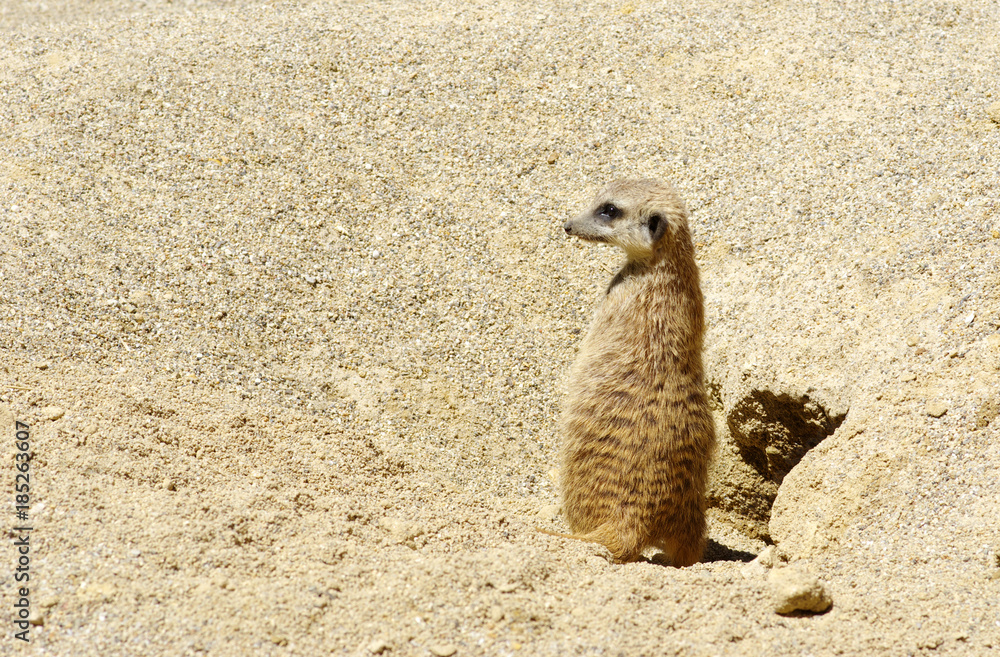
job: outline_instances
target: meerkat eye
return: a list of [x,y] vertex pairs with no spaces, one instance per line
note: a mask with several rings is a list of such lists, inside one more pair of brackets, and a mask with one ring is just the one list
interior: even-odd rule
[[606,220],[612,220],[617,218],[621,214],[621,210],[611,203],[607,203],[600,207],[597,214]]

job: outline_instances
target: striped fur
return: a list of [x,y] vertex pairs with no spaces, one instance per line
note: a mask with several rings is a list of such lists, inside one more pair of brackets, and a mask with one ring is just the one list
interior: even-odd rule
[[562,421],[564,435],[562,481],[563,507],[574,538],[605,544],[618,562],[635,561],[648,546],[665,551],[675,566],[687,566],[700,560],[705,542],[705,490],[707,467],[714,443],[714,427],[703,383],[702,346],[704,323],[703,299],[685,207],[673,188],[652,179],[611,182],[597,197],[589,211],[565,223],[566,232],[581,239],[618,245],[625,249],[628,260],[611,281],[573,366]]

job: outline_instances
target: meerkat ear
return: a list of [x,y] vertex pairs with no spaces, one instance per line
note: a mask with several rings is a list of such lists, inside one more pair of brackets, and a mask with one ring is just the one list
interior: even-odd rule
[[657,213],[650,215],[648,223],[652,243],[658,242],[665,232],[667,227],[667,223],[661,215]]

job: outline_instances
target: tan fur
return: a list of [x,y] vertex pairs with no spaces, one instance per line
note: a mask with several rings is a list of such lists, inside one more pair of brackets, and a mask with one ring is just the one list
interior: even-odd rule
[[673,187],[654,180],[620,180],[611,183],[599,194],[588,211],[564,224],[566,232],[581,239],[619,245],[627,252],[626,263],[610,282],[573,366],[562,422],[564,436],[562,482],[565,512],[574,538],[604,544],[618,562],[637,560],[650,545],[665,551],[675,566],[689,566],[701,558],[705,543],[704,493],[708,463],[714,443],[714,425],[705,395],[701,354],[704,325],[703,301],[686,210]]

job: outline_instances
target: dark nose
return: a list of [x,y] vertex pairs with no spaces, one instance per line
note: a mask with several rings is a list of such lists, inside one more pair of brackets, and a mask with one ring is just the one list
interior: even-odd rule
[[567,221],[564,225],[564,229],[565,231],[568,235],[572,235],[572,229],[571,222]]

